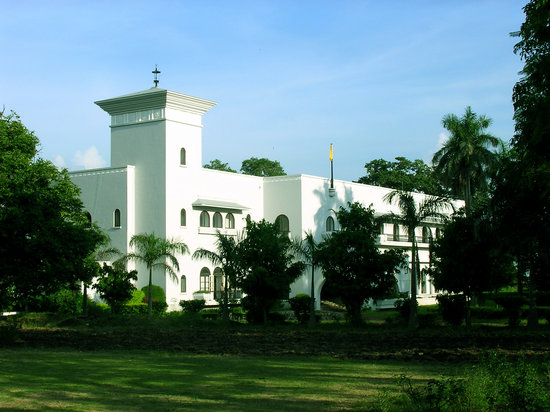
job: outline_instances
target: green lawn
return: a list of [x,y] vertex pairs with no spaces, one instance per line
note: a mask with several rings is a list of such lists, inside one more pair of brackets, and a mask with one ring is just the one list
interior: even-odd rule
[[392,411],[403,408],[394,397],[402,395],[394,377],[405,373],[418,382],[433,378],[461,375],[464,366],[454,364],[384,361],[373,362],[327,358],[197,355],[177,353],[140,351],[83,352],[68,350],[14,348],[0,350],[0,410],[101,410],[116,411],[225,410],[264,411],[385,410],[389,403],[393,404]]

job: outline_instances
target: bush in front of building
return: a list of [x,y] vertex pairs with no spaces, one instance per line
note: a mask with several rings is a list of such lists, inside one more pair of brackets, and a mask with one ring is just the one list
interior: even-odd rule
[[301,324],[305,323],[309,320],[311,300],[310,296],[306,294],[298,294],[294,297],[289,299],[290,306],[293,311],[296,318]]
[[466,302],[465,295],[438,294],[436,299],[437,299],[442,317],[444,321],[454,326],[460,326],[465,318]]
[[194,299],[190,300],[181,300],[179,303],[180,306],[185,313],[197,313],[204,309],[205,305],[205,301],[202,299]]

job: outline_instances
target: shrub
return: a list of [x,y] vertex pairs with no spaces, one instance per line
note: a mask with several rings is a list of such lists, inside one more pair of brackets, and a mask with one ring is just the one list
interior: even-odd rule
[[511,327],[515,327],[519,326],[522,311],[522,307],[527,301],[525,297],[519,294],[515,293],[499,293],[495,295],[495,302],[499,305],[503,307],[504,314],[508,317],[508,325]]
[[203,309],[204,309],[205,305],[205,301],[201,299],[195,299],[191,300],[182,300],[178,303],[182,308],[183,312],[188,313],[197,313]]
[[547,322],[550,326],[550,306],[542,307],[544,306],[538,306],[537,309],[539,318],[543,318],[546,319]]
[[104,303],[98,303],[94,301],[89,301],[88,304],[88,316],[91,317],[99,317],[104,316],[110,312],[110,309],[108,305]]
[[50,295],[45,298],[41,307],[42,310],[58,313],[67,314],[77,314],[81,312],[82,308],[82,295],[79,291],[67,289],[62,289]]
[[127,303],[122,306],[121,309],[120,313],[123,314],[142,314],[144,315],[148,313],[148,306],[146,303],[140,302],[138,303]]
[[143,303],[143,302],[146,297],[145,293],[141,290],[135,288],[132,292],[132,297],[125,303],[128,305],[140,304]]
[[[394,302],[394,306],[397,310],[399,314],[401,319],[407,322],[410,316],[410,312],[411,304],[413,304],[410,298],[408,297],[404,297],[406,298],[399,299]],[[414,303],[418,308],[418,302],[414,302]]]
[[8,346],[12,345],[16,342],[19,337],[21,327],[21,323],[19,321],[16,316],[10,316],[0,321],[0,346]]
[[294,297],[289,299],[290,306],[293,311],[296,318],[300,323],[305,323],[308,321],[310,313],[310,307],[312,298],[306,294],[298,294]]
[[465,379],[448,378],[439,380],[433,379],[424,385],[414,386],[408,376],[402,375],[398,378],[398,382],[411,404],[411,409],[418,410],[458,410],[475,411],[479,410],[500,411],[537,411],[548,410],[550,402],[550,376],[547,372],[550,366],[547,362],[540,365],[529,363],[522,359],[515,361],[511,361],[494,353],[481,357],[479,365],[473,367],[468,371]]
[[443,320],[454,326],[459,326],[465,318],[465,311],[466,303],[464,295],[437,295],[437,299],[439,307]]
[[[166,296],[163,288],[157,285],[152,284],[152,298],[153,302],[156,300],[166,302]],[[144,292],[144,301],[147,299],[148,295],[148,286],[144,286],[144,287],[140,289]]]

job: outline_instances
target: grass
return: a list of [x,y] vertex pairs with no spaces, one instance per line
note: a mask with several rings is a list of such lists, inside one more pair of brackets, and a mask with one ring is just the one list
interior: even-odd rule
[[287,410],[291,411],[328,410],[400,410],[402,395],[395,376],[405,373],[417,383],[424,383],[431,378],[460,376],[461,365],[449,365],[433,362],[427,363],[386,361],[368,362],[326,358],[199,355],[163,352],[137,351],[109,351],[83,352],[66,350],[14,348],[0,350],[0,410],[60,410],[103,411],[237,410],[244,411]]

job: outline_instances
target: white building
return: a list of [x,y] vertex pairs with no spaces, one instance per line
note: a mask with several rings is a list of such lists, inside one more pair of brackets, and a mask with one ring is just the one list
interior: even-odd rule
[[[367,206],[372,204],[377,214],[399,213],[398,207],[387,204],[383,198],[391,189],[335,180],[331,191],[329,178],[297,175],[264,178],[202,168],[202,116],[216,103],[155,87],[145,91],[95,102],[111,116],[111,167],[73,172],[70,177],[82,190],[82,200],[93,221],[107,232],[113,246],[124,252],[130,252],[128,242],[134,234],[154,232],[158,236],[180,240],[187,244],[191,252],[199,248],[214,250],[215,235],[218,230],[227,235],[235,235],[244,228],[247,214],[255,221],[263,219],[274,222],[280,215],[282,223],[288,222],[288,229],[292,237],[301,237],[310,229],[319,242],[325,233],[339,228],[333,211],[356,200]],[[214,303],[214,292],[219,291],[221,284],[220,270],[208,262],[192,260],[190,255],[179,256],[180,271],[176,282],[160,271],[153,274],[153,283],[165,288],[169,310],[179,310],[179,301],[197,298],[197,291],[211,291],[201,294],[209,303]],[[380,248],[402,248],[408,251],[411,246],[404,228],[389,223],[384,225],[380,240]],[[435,224],[418,229],[419,260],[422,268],[428,264],[428,239],[436,229]],[[309,275],[307,271],[292,286],[291,295],[310,292]],[[316,273],[315,297],[318,306],[321,299],[324,280],[321,273]],[[420,299],[435,293],[428,278],[418,289]],[[399,291],[409,291],[409,273],[405,269],[398,279]],[[147,270],[138,266],[138,287],[146,286],[148,279]],[[424,195],[414,194],[420,202]]]

